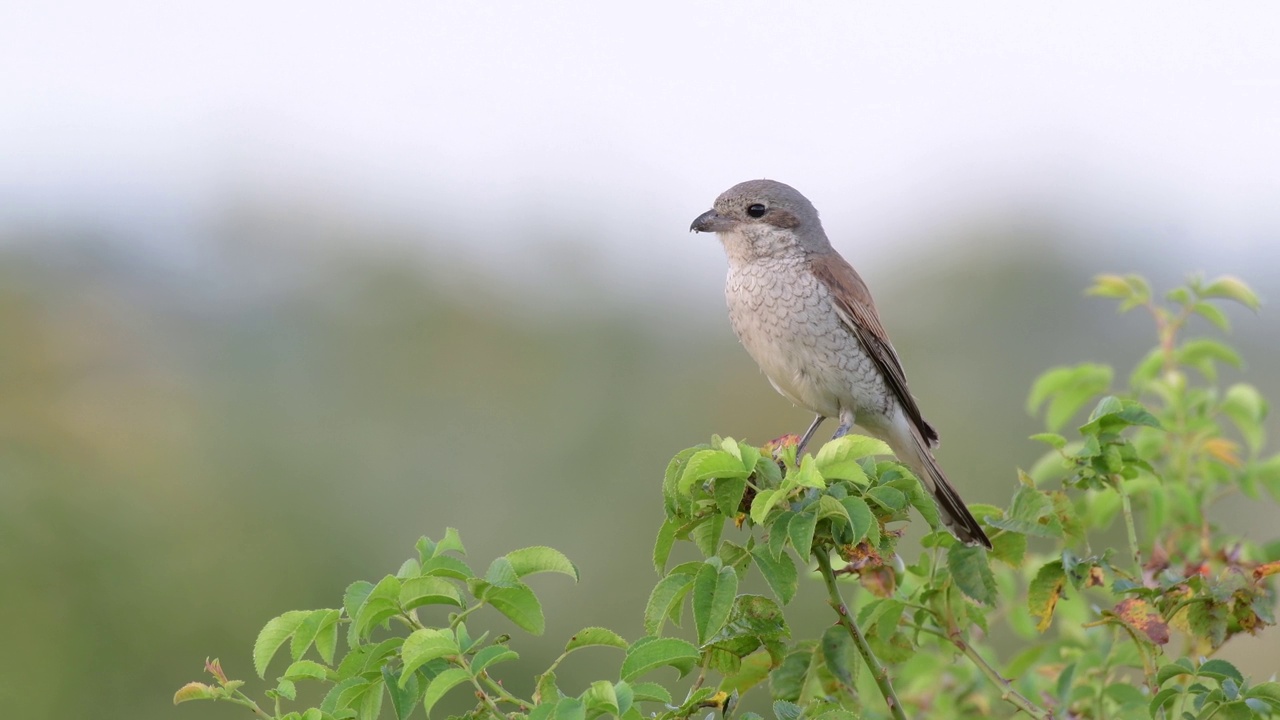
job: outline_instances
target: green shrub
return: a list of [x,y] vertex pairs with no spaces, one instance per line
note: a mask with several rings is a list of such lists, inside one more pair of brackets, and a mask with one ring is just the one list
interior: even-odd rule
[[[1036,718],[1237,718],[1280,715],[1280,682],[1251,682],[1227,661],[1206,658],[1239,633],[1257,634],[1274,622],[1275,594],[1268,576],[1280,572],[1280,541],[1261,547],[1229,532],[1211,517],[1214,504],[1238,491],[1259,502],[1280,499],[1280,454],[1263,458],[1265,401],[1248,383],[1219,387],[1218,367],[1242,365],[1234,349],[1214,339],[1183,337],[1189,318],[1199,315],[1226,332],[1229,321],[1213,301],[1226,298],[1256,309],[1256,296],[1238,279],[1193,280],[1157,301],[1141,277],[1100,276],[1089,294],[1118,299],[1122,311],[1145,307],[1154,319],[1158,343],[1117,390],[1112,368],[1092,363],[1051,369],[1036,381],[1027,404],[1050,431],[1033,436],[1051,449],[1029,472],[1019,472],[1008,506],[971,505],[994,543],[992,551],[960,545],[940,525],[932,500],[878,440],[853,435],[831,442],[796,465],[793,442],[757,447],[725,437],[682,451],[670,462],[661,485],[665,515],[653,554],[660,579],[646,602],[643,637],[632,642],[605,628],[587,628],[574,635],[527,696],[515,696],[502,682],[502,663],[518,658],[511,638],[468,628],[474,612],[491,607],[532,635],[544,630],[543,607],[523,578],[546,571],[577,578],[577,568],[557,550],[532,546],[497,558],[479,575],[463,559],[464,547],[453,529],[437,542],[424,538],[396,574],[351,584],[338,608],[288,612],[266,623],[253,648],[253,664],[260,678],[286,645],[290,662],[260,705],[213,660],[205,665],[214,682],[187,684],[174,700],[225,699],[262,717],[289,720],[426,716],[447,693],[475,698],[468,716],[563,720],[684,718],[707,709],[729,715],[746,692],[769,697],[778,720],[872,717],[992,717],[1024,712]],[[833,624],[818,637],[793,638],[784,612],[815,565],[833,611]],[[617,671],[571,695],[557,684],[556,670],[567,655],[578,652],[615,653]],[[914,513],[930,526],[915,561],[905,564],[898,542]],[[300,683],[325,689],[320,705],[292,712]],[[695,677],[679,691],[651,679],[665,666]],[[676,543],[691,543],[704,558],[666,568]],[[1017,639],[1017,653],[1000,660],[987,639],[994,633]],[[738,593],[752,571],[762,576],[772,596]],[[420,611],[432,605],[449,609],[438,625],[421,620]],[[1068,436],[1061,430],[1090,404],[1088,419]]]

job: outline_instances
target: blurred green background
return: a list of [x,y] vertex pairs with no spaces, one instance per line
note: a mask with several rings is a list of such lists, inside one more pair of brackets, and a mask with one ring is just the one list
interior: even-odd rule
[[[419,537],[458,527],[476,567],[517,546],[551,544],[579,564],[582,582],[536,578],[549,623],[545,638],[523,645],[520,671],[546,665],[574,630],[599,623],[636,638],[652,575],[649,549],[662,516],[658,485],[669,456],[716,433],[759,442],[804,429],[810,416],[776,395],[732,337],[720,298],[725,261],[714,237],[687,235],[687,224],[732,183],[763,175],[791,183],[815,201],[836,247],[860,269],[872,289],[925,412],[945,439],[939,457],[968,500],[1003,503],[1042,448],[1025,438],[1042,428],[1022,408],[1032,378],[1052,364],[1114,362],[1123,374],[1154,340],[1148,320],[1080,294],[1094,273],[1140,271],[1165,288],[1191,270],[1240,275],[1266,298],[1280,295],[1280,175],[1279,10],[1268,2],[1172,7],[1156,2],[1045,7],[1009,1],[878,5],[830,1],[785,8],[764,3],[557,4],[397,2],[379,8],[295,2],[205,4],[19,0],[0,5],[0,682],[7,718],[223,718],[242,714],[230,706],[171,705],[172,693],[217,656],[232,676],[251,676],[250,646],[264,621],[288,609],[336,606],[347,583],[394,571]],[[1271,305],[1258,315],[1230,310],[1249,381],[1280,399],[1280,323]],[[1275,634],[1233,641],[1223,653],[1259,678],[1280,669]],[[1274,508],[1229,498],[1218,514],[1259,542],[1275,538]],[[808,587],[795,602],[821,624],[822,599]],[[571,689],[594,669],[570,662],[561,677]]]

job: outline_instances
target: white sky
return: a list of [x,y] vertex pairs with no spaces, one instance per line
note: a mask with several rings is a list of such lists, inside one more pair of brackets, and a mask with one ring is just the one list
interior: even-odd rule
[[816,201],[836,246],[855,261],[918,250],[884,240],[921,236],[978,209],[1050,204],[1087,225],[1099,216],[1160,228],[1152,242],[1174,243],[1194,261],[1225,250],[1239,259],[1280,256],[1280,3],[1094,2],[652,2],[623,5],[589,0],[553,3],[414,2],[341,4],[313,2],[63,2],[10,0],[0,4],[0,232],[12,221],[86,219],[137,233],[153,244],[190,242],[183,230],[237,195],[310,196],[374,218],[393,217],[443,231],[431,240],[511,271],[546,259],[533,234],[584,233],[604,264],[656,282],[681,266],[709,279],[723,272],[715,241],[686,235],[687,223],[737,180],[766,176],[792,183]]

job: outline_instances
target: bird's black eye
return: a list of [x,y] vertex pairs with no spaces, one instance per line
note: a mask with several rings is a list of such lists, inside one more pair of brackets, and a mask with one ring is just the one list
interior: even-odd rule
[[753,218],[760,218],[766,213],[767,209],[765,205],[756,203],[749,206],[746,211],[749,216]]

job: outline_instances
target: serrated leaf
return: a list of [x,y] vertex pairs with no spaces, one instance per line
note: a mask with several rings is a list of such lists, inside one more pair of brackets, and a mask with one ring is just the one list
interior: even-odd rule
[[455,552],[462,555],[466,553],[458,532],[455,528],[447,527],[443,538],[435,546],[433,556],[438,556],[443,553],[448,552]]
[[661,579],[651,593],[644,612],[644,628],[646,633],[653,636],[660,634],[664,620],[671,612],[673,607],[682,602],[685,595],[692,589],[694,582],[694,575],[672,574]]
[[522,579],[530,575],[548,572],[555,572],[572,577],[575,581],[579,580],[578,568],[561,552],[547,546],[535,546],[509,552],[506,556],[517,576]]
[[1054,538],[1061,538],[1063,534],[1061,524],[1056,515],[1052,498],[1045,493],[1024,485],[1016,491],[1008,512],[1001,518],[987,516],[986,523],[992,527],[1026,535]]
[[581,699],[570,697],[562,697],[556,704],[555,710],[552,716],[552,720],[585,720],[586,716],[586,706]]
[[1243,383],[1237,383],[1228,388],[1219,409],[1230,418],[1250,447],[1251,451],[1255,452],[1261,447],[1265,434],[1263,423],[1268,413],[1268,407],[1265,400],[1254,386]]
[[697,451],[689,460],[680,478],[677,488],[680,495],[688,495],[694,484],[714,478],[737,477],[746,478],[752,470],[744,467],[742,460],[730,453],[720,450],[707,450]]
[[311,613],[299,610],[300,611],[289,611],[269,621],[262,629],[258,635],[254,645],[253,654],[253,659],[255,671],[260,678],[264,678],[266,669],[270,661],[283,643],[290,638]]
[[806,456],[797,470],[788,474],[786,481],[787,487],[805,487],[819,489],[825,489],[827,483],[815,467],[815,463],[810,457]]
[[203,699],[212,699],[215,697],[214,688],[207,684],[196,682],[189,682],[177,691],[173,697],[173,704],[177,705],[187,701]]
[[285,680],[295,681],[303,679],[314,679],[323,680],[327,679],[328,673],[328,669],[316,662],[309,660],[299,660],[291,664],[282,675]]
[[769,513],[778,502],[785,497],[785,493],[776,488],[760,490],[751,503],[750,518],[757,524],[763,524],[765,519]]
[[892,451],[884,442],[877,439],[859,435],[847,435],[822,445],[815,459],[815,465],[818,472],[829,481],[843,480],[864,486],[868,485],[870,481],[864,469],[857,461],[862,458],[878,455],[891,455]]
[[457,587],[451,582],[443,578],[432,576],[423,576],[404,580],[401,585],[398,603],[407,611],[425,605],[442,604],[460,607],[464,605]]
[[451,556],[439,555],[422,563],[422,575],[446,577],[465,581],[474,578],[474,571],[464,562]]
[[714,486],[714,496],[719,512],[727,517],[736,517],[745,492],[747,480],[744,476],[737,478],[721,478],[716,480]]
[[500,663],[518,659],[518,654],[504,645],[490,645],[477,652],[470,662],[470,667],[473,674],[477,676],[489,667]]
[[1021,567],[1027,548],[1027,539],[1025,535],[1006,531],[993,534],[990,538],[993,546],[990,552],[992,558],[999,560],[1012,567],[1016,568]]
[[[383,683],[392,701],[392,707],[397,720],[406,720],[412,713],[422,695],[422,681],[419,675],[415,674],[401,687],[392,669],[384,665],[382,669]],[[323,720],[317,711],[316,720]]]
[[974,547],[956,544],[948,549],[948,568],[957,587],[967,596],[976,601],[985,605],[993,605],[996,599],[995,581],[987,560],[986,550],[981,547]]
[[1233,680],[1236,684],[1241,684],[1245,681],[1242,673],[1232,664],[1228,661],[1217,658],[1212,658],[1202,663],[1196,672],[1200,675],[1212,677],[1221,681],[1227,679]]
[[432,679],[426,689],[422,702],[425,714],[429,717],[433,707],[445,694],[458,685],[471,679],[466,671],[460,668],[450,668],[445,670]]
[[726,517],[716,511],[706,516],[700,521],[691,527],[688,538],[695,544],[705,557],[710,557],[716,555],[719,549]]
[[658,574],[663,573],[671,551],[674,545],[676,532],[680,526],[679,522],[672,518],[666,518],[659,530],[653,552],[653,565]]
[[907,499],[904,493],[899,489],[886,485],[881,485],[870,489],[866,494],[867,498],[875,502],[891,512],[896,512],[904,509],[907,504]]
[[853,653],[854,648],[852,640],[846,628],[842,623],[828,627],[821,637],[821,648],[823,657],[827,667],[836,678],[848,688],[853,689],[857,661]]
[[635,642],[629,647],[620,672],[622,680],[629,682],[642,675],[659,667],[670,666],[676,668],[682,678],[699,660],[698,648],[684,640],[673,638],[646,637]]
[[357,638],[367,638],[374,628],[401,612],[398,604],[401,585],[400,580],[392,575],[386,575],[369,593],[353,621]]
[[482,599],[526,631],[534,635],[541,635],[545,629],[545,620],[541,605],[533,591],[526,586],[520,585],[513,587],[491,587],[484,592]]
[[693,586],[692,607],[699,644],[703,644],[723,626],[733,606],[737,591],[738,581],[736,572],[730,567],[717,567],[709,562],[698,572]]
[[[850,523],[852,538],[851,542],[856,544],[867,536],[873,525],[877,525],[876,539],[878,540],[878,524],[868,504],[860,498],[855,496],[849,496],[840,501],[845,511]],[[901,493],[894,490],[901,497]],[[891,490],[893,488],[883,488]]]
[[327,663],[331,663],[333,658],[333,650],[328,646],[332,638],[336,638],[336,626],[342,611],[335,609],[312,610],[297,629],[292,637],[291,650],[292,659],[296,661],[301,658],[313,643],[317,643],[317,650]]
[[592,683],[582,695],[581,699],[585,705],[587,711],[602,714],[617,715],[619,711],[619,701],[613,683],[605,680],[600,680]]
[[757,545],[751,552],[757,566],[772,591],[784,605],[789,603],[796,593],[798,586],[798,572],[790,555],[785,553],[775,557],[771,554],[767,546]]
[[673,701],[669,691],[660,684],[651,682],[642,682],[640,683],[632,683],[631,686],[635,702],[657,702],[670,705]]
[[1054,560],[1041,567],[1030,584],[1028,590],[1028,607],[1033,617],[1037,618],[1036,630],[1043,633],[1050,625],[1054,611],[1064,589],[1066,578],[1062,560]]
[[816,528],[817,518],[812,509],[794,515],[788,525],[787,534],[792,546],[806,562],[811,552],[813,539]]
[[402,668],[399,684],[403,687],[408,678],[421,666],[435,659],[457,655],[461,652],[456,639],[451,632],[442,629],[427,628],[416,630],[407,637],[401,647]]
[[629,644],[619,635],[613,631],[602,627],[589,627],[581,630],[570,638],[565,648],[565,654],[583,647],[596,646],[603,646],[619,648],[625,650]]

